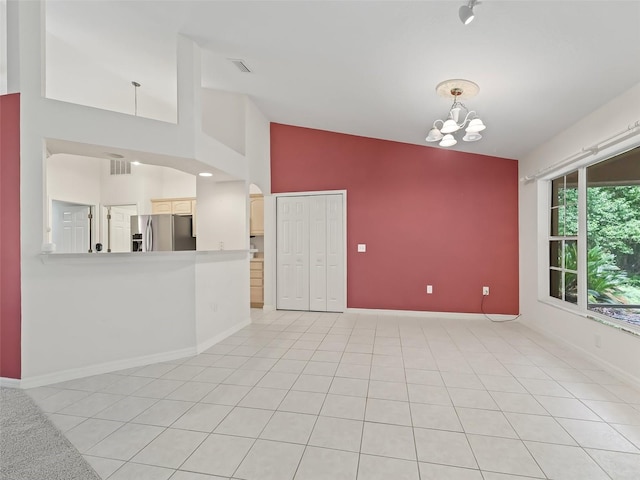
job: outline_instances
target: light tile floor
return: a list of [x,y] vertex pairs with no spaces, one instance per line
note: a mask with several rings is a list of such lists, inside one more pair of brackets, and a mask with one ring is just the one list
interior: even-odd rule
[[28,391],[105,480],[203,480],[224,479],[265,480],[507,480],[541,478],[564,480],[640,480],[640,391],[608,374],[595,364],[517,323],[498,324],[482,321],[431,320],[390,316],[253,311],[253,324],[197,356],[33,389]]

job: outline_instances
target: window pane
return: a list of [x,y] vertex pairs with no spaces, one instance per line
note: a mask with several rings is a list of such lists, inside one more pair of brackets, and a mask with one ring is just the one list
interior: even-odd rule
[[640,148],[636,148],[587,168],[587,239],[588,249],[587,276],[589,309],[608,316],[636,325],[640,324],[640,309],[633,307],[640,304]]
[[562,205],[564,204],[563,192],[564,188],[564,177],[560,177],[552,181],[551,190],[552,190],[551,195],[552,196],[551,201],[551,207]]
[[569,270],[577,271],[577,259],[578,253],[576,240],[566,240],[564,247],[564,258],[565,262],[564,265],[564,269]]
[[568,236],[574,236],[578,234],[578,207],[577,203],[575,204],[567,204],[564,210],[565,217],[564,218],[564,234]]
[[573,273],[565,273],[565,300],[571,303],[578,304],[577,283],[577,275]]
[[558,207],[551,210],[551,236],[564,236],[564,207]]
[[550,265],[554,267],[562,267],[562,241],[550,241]]
[[566,194],[565,192],[567,203],[577,203],[578,176],[578,171],[574,171],[566,176]]
[[550,270],[550,296],[560,299],[563,297],[562,292],[562,272],[555,270]]

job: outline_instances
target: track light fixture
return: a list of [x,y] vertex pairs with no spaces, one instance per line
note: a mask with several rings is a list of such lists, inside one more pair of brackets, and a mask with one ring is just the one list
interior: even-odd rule
[[[475,111],[471,111],[463,104],[458,100],[463,97],[471,97],[477,94],[479,90],[478,85],[467,80],[459,79],[453,79],[441,82],[436,88],[438,94],[447,98],[453,98],[453,103],[450,109],[446,120],[437,119],[434,123],[425,140],[428,142],[434,142],[439,141],[439,146],[444,147],[451,147],[458,143],[453,134],[464,128],[465,128],[465,134],[461,140],[468,142],[479,141],[482,137],[481,133],[486,127]],[[463,110],[467,113],[460,124],[460,114]],[[441,124],[440,128],[436,127],[439,121]]]
[[475,16],[473,8],[480,3],[476,0],[469,0],[468,4],[464,5],[459,8],[459,17],[463,24],[467,25],[472,22]]

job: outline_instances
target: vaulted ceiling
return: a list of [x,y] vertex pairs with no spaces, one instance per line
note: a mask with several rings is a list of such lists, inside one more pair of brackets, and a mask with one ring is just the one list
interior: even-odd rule
[[[472,143],[460,142],[453,149],[518,159],[603,104],[640,82],[640,1],[485,1],[476,7],[476,19],[465,27],[458,18],[458,9],[465,1],[190,1],[49,0],[47,7],[47,29],[86,55],[94,55],[104,68],[129,79],[144,78],[145,88],[154,93],[154,84],[171,85],[167,78],[175,75],[175,36],[180,33],[196,40],[203,50],[203,86],[249,95],[270,121],[423,145],[424,139],[434,120],[446,116],[451,102],[437,95],[434,86],[448,78],[466,78],[480,85],[479,95],[463,102],[481,116],[487,126],[482,141]],[[252,73],[241,73],[228,59],[243,59]],[[156,87],[155,94],[162,97],[162,88]]]

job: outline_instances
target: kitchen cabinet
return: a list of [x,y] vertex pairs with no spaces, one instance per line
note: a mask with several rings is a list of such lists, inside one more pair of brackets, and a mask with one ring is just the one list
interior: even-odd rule
[[168,198],[164,199],[151,199],[152,207],[152,214],[171,214],[190,215],[195,212],[195,199],[191,198]]
[[264,303],[264,261],[263,257],[258,259],[251,259],[250,264],[250,306],[253,308],[262,308]]
[[152,200],[152,214],[172,214],[172,201],[156,200]]
[[264,196],[256,194],[252,194],[250,197],[250,235],[264,235]]
[[152,214],[167,214],[188,215],[192,215],[192,235],[196,237],[196,199],[192,198],[166,198],[164,199],[151,199],[152,209]]

